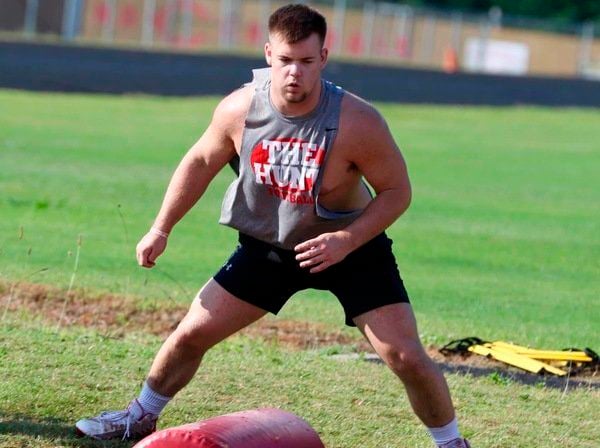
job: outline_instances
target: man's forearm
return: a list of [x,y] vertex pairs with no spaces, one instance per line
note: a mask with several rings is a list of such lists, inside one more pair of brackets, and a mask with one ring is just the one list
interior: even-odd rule
[[361,246],[385,230],[399,218],[409,206],[411,198],[410,191],[398,190],[393,190],[381,191],[369,204],[359,218],[341,231],[346,232],[351,242],[352,250],[354,250]]
[[181,162],[175,171],[170,181],[159,212],[154,222],[154,227],[168,233],[181,218],[190,210],[203,194],[206,189],[211,177],[207,175],[205,165],[202,161],[193,158],[188,155]]

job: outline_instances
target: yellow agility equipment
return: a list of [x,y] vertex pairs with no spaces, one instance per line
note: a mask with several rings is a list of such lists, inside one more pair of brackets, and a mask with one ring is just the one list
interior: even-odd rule
[[559,350],[538,350],[502,341],[487,342],[476,337],[454,340],[439,350],[442,354],[458,353],[463,354],[473,353],[497,360],[533,373],[549,373],[559,376],[563,376],[585,367],[600,367],[600,358],[595,352],[588,348],[584,350],[573,349]]
[[584,351],[573,351],[541,350],[533,349],[501,341],[497,341],[490,343],[496,348],[509,350],[514,353],[520,354],[532,358],[539,360],[568,361],[585,362],[592,362],[593,358]]
[[524,355],[518,354],[510,351],[495,347],[491,343],[487,343],[483,345],[476,344],[468,348],[469,351],[481,355],[493,358],[497,360],[533,373],[542,373],[545,371],[559,376],[563,376],[567,374],[567,372],[543,362],[530,358]]

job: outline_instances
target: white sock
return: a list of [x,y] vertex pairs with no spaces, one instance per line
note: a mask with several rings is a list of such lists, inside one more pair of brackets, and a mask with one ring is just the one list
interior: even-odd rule
[[452,441],[457,439],[461,437],[460,433],[458,428],[456,416],[451,422],[444,426],[435,428],[427,428],[434,441],[437,445],[441,445]]
[[[172,398],[161,395],[151,389],[147,382],[144,382],[141,392],[137,400],[139,404],[143,409],[143,412],[152,414],[159,415]],[[132,413],[136,414],[142,412],[137,406],[133,406]],[[137,419],[141,417],[141,415],[136,415]]]

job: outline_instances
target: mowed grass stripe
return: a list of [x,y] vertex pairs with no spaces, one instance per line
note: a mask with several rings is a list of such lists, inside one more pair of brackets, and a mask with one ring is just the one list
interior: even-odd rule
[[[426,342],[442,343],[451,338],[477,335],[485,339],[507,338],[518,343],[557,348],[568,346],[600,347],[600,335],[593,328],[600,318],[597,301],[600,284],[600,207],[597,199],[600,183],[596,173],[600,165],[600,113],[592,110],[523,108],[474,108],[380,105],[407,160],[414,188],[413,204],[405,216],[390,228],[396,254],[420,322],[420,330]],[[170,176],[181,156],[205,129],[218,98],[162,98],[138,96],[66,95],[0,91],[0,253],[0,273],[5,281],[33,281],[67,288],[71,279],[79,234],[83,240],[75,287],[137,296],[149,299],[187,303],[203,282],[219,268],[235,245],[235,233],[217,224],[222,195],[234,175],[227,169],[217,177],[202,200],[177,228],[156,270],[139,270],[132,255],[136,242],[152,222]],[[339,305],[329,293],[309,291],[301,293],[283,310],[283,316],[342,326],[343,318]]]

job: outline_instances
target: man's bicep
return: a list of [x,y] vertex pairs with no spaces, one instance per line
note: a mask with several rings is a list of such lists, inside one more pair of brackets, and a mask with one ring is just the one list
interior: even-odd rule
[[410,182],[408,176],[407,167],[403,155],[394,140],[385,122],[375,122],[373,126],[373,132],[364,133],[365,139],[354,152],[353,162],[376,192],[392,189],[401,189],[410,191]]
[[201,137],[190,149],[190,156],[195,158],[211,169],[215,173],[236,156],[236,139],[239,140],[244,121],[249,105],[252,89],[242,88],[232,93],[223,99],[216,108],[209,126]]
[[186,157],[192,158],[197,162],[205,166],[212,172],[217,172],[236,155],[235,147],[232,140],[222,128],[212,122],[199,139],[190,149]]

